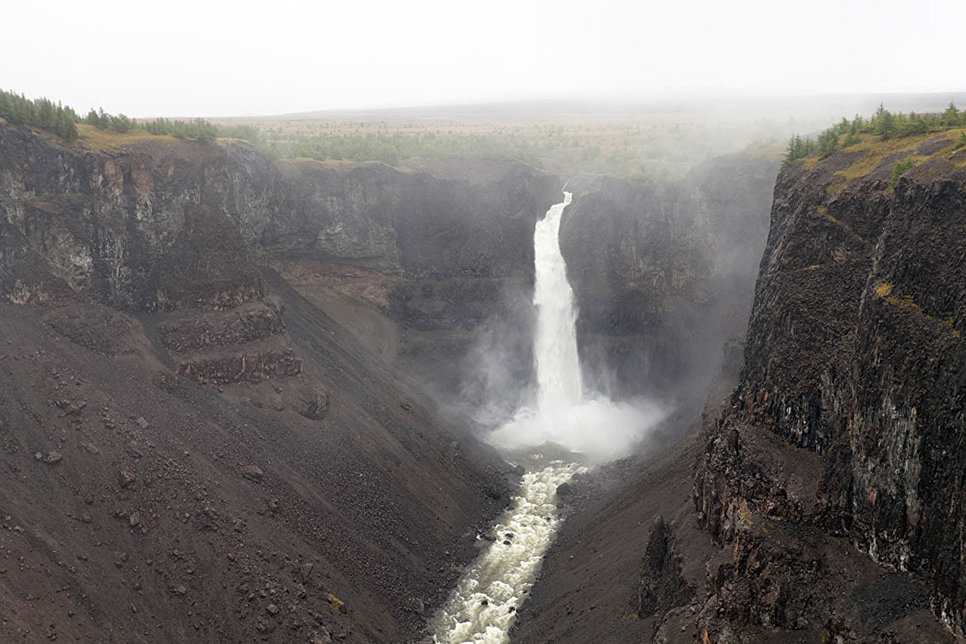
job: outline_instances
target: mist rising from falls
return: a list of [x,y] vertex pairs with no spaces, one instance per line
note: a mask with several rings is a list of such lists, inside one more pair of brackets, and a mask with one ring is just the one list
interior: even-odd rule
[[566,274],[566,267],[559,243],[559,229],[564,210],[572,201],[572,193],[564,192],[564,201],[551,207],[544,218],[536,224],[534,239],[535,261],[535,286],[533,301],[537,316],[534,349],[538,388],[536,404],[519,409],[511,421],[491,433],[488,440],[509,454],[532,451],[538,448],[569,452],[572,458],[594,465],[628,455],[665,413],[655,404],[641,401],[633,405],[613,402],[597,393],[584,394],[576,338],[576,310],[573,303],[573,293]]
[[[564,201],[551,207],[544,219],[537,223],[534,238],[535,260],[535,286],[533,302],[537,315],[534,345],[538,389],[535,404],[519,409],[511,421],[491,433],[488,440],[506,453],[508,458],[525,461],[528,467],[519,494],[487,537],[492,541],[463,578],[435,620],[434,642],[452,644],[470,642],[501,644],[509,641],[508,631],[537,574],[543,554],[552,541],[559,524],[556,489],[578,472],[587,471],[582,462],[592,466],[627,455],[644,437],[647,431],[664,416],[658,406],[617,404],[599,395],[584,396],[575,331],[576,312],[559,243],[559,229],[563,211],[571,202],[571,193],[564,192]],[[556,459],[547,463],[546,455],[552,453]]]

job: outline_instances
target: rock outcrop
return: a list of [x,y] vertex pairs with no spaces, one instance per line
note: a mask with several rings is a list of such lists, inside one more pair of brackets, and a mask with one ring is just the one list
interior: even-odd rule
[[694,592],[683,578],[681,572],[681,558],[676,551],[672,532],[663,517],[659,515],[652,528],[644,552],[641,568],[641,577],[636,614],[640,617],[648,617],[658,614],[663,614],[689,603]]
[[[964,590],[962,561],[964,396],[966,299],[966,155],[954,133],[864,143],[821,160],[814,158],[793,163],[777,177],[767,245],[760,265],[741,373],[725,368],[721,383],[732,377],[733,394],[713,399],[687,439],[675,445],[673,426],[689,419],[673,419],[652,455],[612,466],[593,481],[580,481],[567,501],[578,506],[546,557],[543,572],[514,629],[514,641],[800,642],[951,642],[963,639]],[[912,156],[916,167],[892,181],[895,164]],[[634,257],[612,242],[612,257]],[[679,284],[701,284],[697,272]],[[604,239],[621,239],[601,224]],[[624,300],[607,294],[599,306]],[[733,362],[739,343],[725,347]],[[692,482],[691,499],[680,493]],[[615,314],[614,327],[627,323]],[[675,593],[690,586],[694,595]]]
[[[481,408],[494,391],[510,406],[525,393],[532,367],[529,338],[534,223],[559,197],[561,180],[513,162],[413,160],[402,166],[267,159],[246,143],[141,142],[114,152],[65,145],[27,128],[0,123],[0,441],[8,476],[0,494],[0,545],[19,558],[19,577],[0,567],[0,583],[11,618],[0,627],[2,636],[135,639],[163,624],[165,639],[338,639],[378,641],[414,640],[475,550],[472,537],[505,505],[513,475],[494,454],[438,418],[424,387]],[[706,411],[706,436],[670,447],[699,414],[683,412],[660,428],[669,450],[611,467],[595,497],[575,481],[566,502],[581,510],[566,523],[514,631],[518,641],[586,641],[601,637],[673,640],[948,641],[964,634],[963,505],[966,295],[966,152],[948,134],[873,143],[791,165],[777,178],[767,243],[763,235],[776,161],[748,154],[708,161],[675,185],[585,177],[571,183],[576,198],[564,215],[561,242],[579,308],[579,346],[592,383],[618,396],[703,392],[720,368],[738,385],[723,411]],[[737,371],[755,274],[753,257],[763,248],[740,380]],[[917,166],[892,182],[893,168],[909,156]]]
[[[827,535],[844,537],[875,560],[898,571],[912,572],[928,589],[934,611],[953,632],[962,637],[966,604],[966,583],[962,563],[966,555],[960,534],[964,515],[966,452],[960,444],[966,428],[966,341],[966,153],[949,133],[863,144],[825,158],[795,162],[781,174],[776,187],[768,245],[762,260],[746,347],[744,369],[730,409],[713,425],[703,465],[694,485],[699,516],[717,541],[746,543],[749,527],[770,519],[788,526],[813,526]],[[915,167],[895,179],[893,169],[906,158],[915,160]]]

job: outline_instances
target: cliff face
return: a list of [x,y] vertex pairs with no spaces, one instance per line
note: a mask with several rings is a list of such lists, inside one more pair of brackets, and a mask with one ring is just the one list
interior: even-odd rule
[[[386,357],[452,399],[460,393],[461,361],[474,339],[472,331],[488,318],[526,325],[528,317],[519,311],[533,276],[532,232],[535,221],[558,198],[560,181],[521,164],[484,160],[414,161],[399,170],[378,164],[271,161],[241,141],[214,145],[145,141],[108,154],[66,147],[21,128],[1,127],[0,194],[5,238],[0,263],[0,292],[14,302],[44,302],[62,293],[81,292],[109,306],[142,311],[171,310],[186,306],[227,309],[265,296],[256,266],[269,263],[315,304],[357,332],[358,339]],[[514,350],[509,368],[517,382],[526,379],[532,367],[529,350]],[[359,310],[345,318],[347,302]]]
[[777,163],[773,158],[744,153],[717,158],[698,166],[679,182],[670,186],[605,178],[591,185],[576,184],[578,192],[562,223],[561,242],[579,310],[578,333],[583,363],[602,381],[620,395],[680,393],[684,388],[700,392],[720,366],[723,343],[743,334],[755,278],[754,267],[763,248],[767,231],[766,220]]
[[[816,163],[815,159],[796,162],[780,175],[776,188],[769,239],[760,269],[741,380],[731,407],[714,425],[703,466],[695,481],[695,497],[700,516],[716,539],[748,543],[754,525],[771,517],[794,524],[818,526],[828,535],[846,537],[875,560],[917,575],[929,589],[934,610],[953,631],[962,635],[966,605],[966,574],[961,529],[965,512],[963,478],[966,456],[961,444],[966,426],[966,390],[963,369],[966,361],[966,152],[948,134],[866,144]],[[917,165],[889,186],[896,163],[911,157]]]
[[[475,332],[487,319],[526,325],[526,316],[520,311],[523,294],[532,290],[533,270],[532,236],[536,219],[558,198],[560,180],[517,163],[479,160],[412,160],[400,170],[377,164],[329,164],[284,161],[270,167],[246,146],[230,146],[230,182],[229,209],[237,213],[245,237],[302,293],[332,315],[343,315],[347,307],[359,309],[349,325],[358,327],[361,342],[384,338],[374,350],[416,377],[443,399],[479,397],[478,388],[473,388],[474,365],[460,364],[476,338]],[[508,369],[517,383],[526,380],[533,365],[528,346],[508,353]]]
[[[498,458],[437,419],[413,379],[478,406],[493,392],[511,408],[533,369],[529,338],[534,223],[560,196],[560,181],[521,164],[478,161],[412,161],[402,166],[269,160],[239,141],[209,145],[144,141],[114,152],[64,146],[28,129],[0,125],[0,315],[6,323],[0,433],[11,475],[3,499],[9,549],[23,556],[33,596],[54,597],[58,611],[90,617],[83,625],[55,620],[67,633],[94,640],[111,623],[119,640],[151,628],[145,616],[161,615],[170,625],[169,639],[305,636],[397,641],[414,637],[474,552],[474,533],[507,502],[507,473]],[[698,624],[713,635],[721,612],[733,622],[845,631],[814,620],[831,605],[796,596],[793,587],[838,584],[814,570],[845,566],[846,554],[823,555],[825,532],[851,530],[885,549],[886,518],[899,526],[903,493],[881,464],[894,456],[869,433],[862,443],[842,428],[898,419],[894,427],[920,427],[930,410],[906,385],[890,385],[889,404],[851,394],[861,378],[893,382],[913,367],[860,333],[865,316],[869,288],[884,311],[937,325],[958,342],[963,320],[935,312],[962,303],[932,284],[909,292],[908,239],[938,233],[933,226],[899,233],[901,252],[868,254],[868,239],[885,239],[895,204],[916,185],[915,175],[901,179],[895,196],[837,184],[835,156],[808,173],[800,168],[781,176],[767,255],[795,267],[783,279],[818,277],[820,263],[840,280],[787,289],[761,281],[736,410],[718,425],[695,489],[703,523],[719,540],[738,539],[735,558],[704,579],[705,551],[697,518],[687,516],[686,468],[696,444],[655,467],[596,512],[567,523],[533,598],[553,605],[553,591],[585,577],[587,543],[618,554],[595,577],[618,625],[626,594],[638,634]],[[572,184],[576,200],[564,214],[561,241],[578,303],[580,351],[595,383],[623,396],[702,391],[722,358],[722,344],[743,332],[760,248],[776,162],[737,154],[703,164],[674,186],[586,177]],[[519,627],[538,640],[550,632],[593,639],[597,604],[576,607],[585,620],[561,620],[568,601]],[[798,539],[752,521],[762,511],[812,527],[805,544],[819,568],[797,565],[793,548],[764,538]],[[47,616],[28,600],[10,599],[17,613],[8,636],[37,635]],[[815,176],[827,178],[840,201],[823,202],[820,235],[809,228]],[[831,320],[814,312],[853,284],[861,306]],[[938,477],[922,451],[942,443],[905,444],[909,472]],[[956,366],[943,345],[924,369],[938,380]],[[856,593],[879,583],[879,572],[855,568]],[[651,534],[652,563],[638,566],[656,513],[669,519]],[[116,569],[110,590],[91,592],[93,574]],[[915,507],[954,501],[936,488]],[[806,334],[832,338],[851,353],[830,350]],[[91,562],[74,580],[64,557]],[[920,391],[935,409],[957,398]],[[868,353],[875,370],[855,371],[852,363]],[[726,368],[737,362],[735,343],[725,346]],[[231,593],[212,593],[196,580],[203,577]],[[618,469],[622,480],[638,476],[631,463]],[[947,539],[942,554],[951,562],[958,552]],[[938,263],[963,261],[952,249]],[[817,409],[824,425],[804,422]],[[888,270],[869,287],[868,273]]]
[[[734,395],[710,402],[690,438],[675,445],[673,425],[688,422],[688,416],[669,420],[651,454],[613,466],[570,496],[579,509],[563,526],[514,631],[515,641],[779,642],[952,642],[963,638],[964,584],[963,553],[964,387],[966,299],[966,150],[955,147],[956,133],[867,143],[825,158],[795,162],[780,174],[774,189],[770,230],[758,273],[742,371],[733,373]],[[594,219],[583,241],[591,250],[585,261],[616,273],[628,266],[675,267],[646,259],[677,243],[675,256],[720,258],[683,235],[658,234],[662,227],[679,231],[701,226],[691,207],[674,210],[660,193],[613,189],[589,195],[573,215],[593,219],[588,203],[620,200],[647,214],[663,203],[663,218],[651,213],[637,219],[639,235],[617,217]],[[692,294],[714,280],[714,263],[691,261],[648,284],[675,285],[690,314],[714,311],[715,289],[708,288],[707,306]],[[647,307],[656,286],[638,287],[636,301],[607,291],[620,281],[601,285],[592,306],[611,314],[611,328],[647,328]],[[909,157],[917,164],[889,187],[895,164]],[[736,247],[744,229],[722,227],[717,234],[732,236],[723,248]],[[592,229],[608,251],[595,253]],[[695,333],[687,324],[677,331],[682,341]],[[728,195],[728,188],[719,186],[704,195]]]
[[[242,300],[257,281],[253,263],[298,258],[349,263],[386,273],[401,271],[411,277],[532,277],[532,223],[557,198],[558,180],[518,164],[499,162],[415,163],[401,171],[379,164],[270,161],[243,142],[227,142],[223,146],[145,141],[111,154],[65,147],[27,130],[0,126],[0,190],[3,197],[5,235],[2,292],[11,297],[41,301],[63,287],[87,292],[109,305],[138,310],[158,310],[195,300],[218,304],[217,294],[233,290]],[[179,277],[187,271],[195,278],[192,293]]]

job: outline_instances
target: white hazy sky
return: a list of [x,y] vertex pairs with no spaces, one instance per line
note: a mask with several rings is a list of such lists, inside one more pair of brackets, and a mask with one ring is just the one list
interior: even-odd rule
[[134,116],[204,116],[274,114],[335,108],[384,107],[542,98],[634,98],[724,91],[774,94],[965,90],[966,82],[966,0],[487,0],[346,0],[227,2],[172,0],[165,2],[48,0],[44,2],[11,2],[0,11],[0,88],[63,101],[81,111],[97,106]]

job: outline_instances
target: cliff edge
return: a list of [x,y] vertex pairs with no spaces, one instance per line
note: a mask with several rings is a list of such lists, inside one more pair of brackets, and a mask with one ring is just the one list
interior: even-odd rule
[[[767,245],[760,268],[741,378],[728,409],[714,422],[693,490],[699,518],[717,542],[734,543],[735,565],[744,571],[740,583],[718,585],[719,605],[735,610],[733,623],[775,624],[793,630],[815,618],[787,609],[820,579],[835,573],[785,571],[801,588],[770,594],[768,565],[749,566],[740,561],[751,553],[760,560],[770,525],[793,531],[817,529],[825,536],[844,539],[895,574],[908,573],[925,588],[932,610],[955,636],[962,637],[966,604],[966,548],[963,541],[966,401],[966,154],[959,131],[862,143],[820,160],[815,157],[792,163],[778,176]],[[858,617],[825,624],[825,631],[857,639],[877,631]],[[814,597],[811,605],[836,604]],[[872,601],[858,593],[852,601]],[[893,632],[880,623],[878,632]]]

